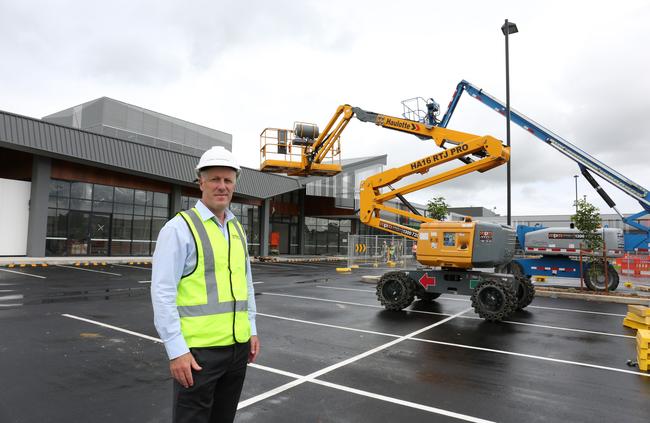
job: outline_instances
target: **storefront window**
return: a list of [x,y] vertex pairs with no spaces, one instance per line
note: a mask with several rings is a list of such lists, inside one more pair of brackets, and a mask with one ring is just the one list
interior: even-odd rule
[[128,188],[79,182],[52,180],[50,184],[46,247],[46,254],[52,256],[77,255],[150,255],[158,233],[168,218],[169,194]]

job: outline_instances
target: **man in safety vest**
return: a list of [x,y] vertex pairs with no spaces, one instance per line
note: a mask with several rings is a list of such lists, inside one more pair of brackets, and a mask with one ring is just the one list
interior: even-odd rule
[[174,382],[173,422],[233,422],[249,361],[254,362],[260,349],[255,322],[256,311],[250,266],[244,230],[229,208],[240,168],[231,152],[222,147],[213,147],[202,155],[196,168],[202,196],[194,208],[179,213],[164,226],[159,234],[153,259],[151,294],[156,328],[165,346]]

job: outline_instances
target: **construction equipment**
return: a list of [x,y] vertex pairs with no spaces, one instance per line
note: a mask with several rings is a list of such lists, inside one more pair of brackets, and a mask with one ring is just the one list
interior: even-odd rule
[[[514,255],[515,235],[510,227],[491,223],[472,221],[471,217],[459,222],[445,222],[422,216],[403,196],[474,171],[483,172],[508,162],[510,150],[498,140],[490,136],[479,136],[400,118],[379,114],[348,105],[341,105],[320,134],[316,125],[296,124],[294,131],[267,128],[261,135],[261,171],[282,172],[291,175],[333,175],[341,171],[340,164],[324,160],[340,155],[340,136],[352,117],[389,129],[412,134],[422,139],[431,139],[444,150],[409,163],[375,174],[361,182],[359,217],[362,222],[372,227],[417,241],[417,261],[424,266],[411,270],[390,272],[383,275],[377,285],[377,297],[384,307],[391,310],[400,310],[410,305],[416,297],[425,301],[432,301],[443,293],[470,294],[475,311],[485,320],[501,320],[516,310],[526,307],[533,299],[534,289],[529,280],[512,275],[478,271],[471,268],[494,267],[508,263]],[[411,175],[425,175],[433,167],[456,161],[460,162],[460,166],[399,187],[392,185]],[[388,212],[421,222],[420,230],[381,218],[382,212]],[[396,198],[406,205],[408,211],[391,207],[388,202]]]
[[[603,252],[590,252],[581,248],[585,235],[576,228],[532,226],[518,225],[516,229],[518,242],[522,251],[521,255],[516,255],[512,262],[496,270],[500,272],[511,273],[528,277],[540,275],[547,276],[574,278],[581,278],[581,269],[587,289],[598,291],[614,291],[619,286],[619,276],[616,270],[611,264],[607,264],[607,271],[589,272],[589,266],[593,265],[587,260],[580,262],[579,257],[602,256]],[[597,231],[603,241],[607,257],[620,257],[624,256],[623,243],[623,230],[616,228],[602,228]]]
[[[612,240],[605,240],[608,257],[620,257],[624,250],[647,251],[650,244],[650,227],[641,224],[637,219],[650,214],[650,192],[639,184],[632,181],[606,165],[576,146],[517,111],[511,108],[511,121],[521,127],[578,164],[581,173],[609,206],[613,208],[625,223],[637,229],[640,233],[634,234],[619,235],[620,230],[609,229],[605,231],[617,231]],[[546,228],[546,233],[527,234],[531,231],[536,231],[543,228],[517,227],[518,239],[525,253],[533,253],[541,255],[537,258],[523,257],[516,257],[512,262],[498,270],[512,272],[521,275],[543,275],[563,277],[580,277],[578,261],[571,258],[579,255],[580,238],[569,235],[566,228]],[[405,116],[409,116],[433,126],[447,127],[464,91],[493,110],[505,116],[506,104],[463,79],[457,86],[447,109],[442,118],[438,119],[439,107],[432,99],[426,100],[419,98],[410,99],[403,102]],[[614,202],[593,177],[591,171],[638,201],[644,210],[626,218],[617,210]],[[614,290],[618,285],[618,275],[613,267],[608,266],[607,279],[591,281],[586,277],[587,286],[593,290]],[[543,235],[560,233],[566,242],[574,244],[572,248],[562,250],[558,245],[557,238]],[[528,237],[535,238],[535,246],[529,244]],[[582,269],[585,276],[589,273]]]
[[[650,215],[650,191],[639,184],[622,175],[581,149],[517,111],[511,108],[511,121],[524,129],[548,145],[554,148],[577,164],[582,174],[603,199],[620,217],[624,223],[631,226],[640,232],[633,237],[625,237],[625,250],[629,251],[634,250],[647,251],[650,246],[650,227],[641,224],[638,220],[645,216]],[[464,91],[491,109],[505,116],[506,110],[504,103],[463,79],[457,86],[444,116],[431,125],[442,127],[447,126],[453,114]],[[618,211],[614,202],[593,177],[591,171],[639,202],[643,210],[630,216],[625,217]]]

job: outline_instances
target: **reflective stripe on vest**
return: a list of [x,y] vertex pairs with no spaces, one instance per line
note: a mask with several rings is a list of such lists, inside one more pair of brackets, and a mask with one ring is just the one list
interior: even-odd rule
[[[230,278],[222,280],[222,295],[225,284],[230,284],[229,290],[234,300],[228,299],[224,301],[219,301],[219,291],[215,261],[215,248],[221,243],[223,249],[223,241],[211,240],[206,225],[217,224],[213,222],[203,222],[195,208],[179,213],[188,225],[196,243],[196,253],[197,267],[193,273],[182,278],[180,283],[191,284],[187,290],[179,290],[179,304],[177,308],[180,316],[183,333],[190,347],[220,345],[228,345],[224,339],[230,337],[238,342],[246,342],[251,334],[247,313],[248,308],[246,270],[247,261],[243,263],[243,271],[240,263],[231,267],[230,258],[231,248],[234,248],[235,259],[248,259],[244,234],[235,218],[228,222],[229,234],[229,248],[225,251],[216,251],[224,256],[228,255],[228,268],[220,273]],[[220,328],[208,328],[191,322],[192,318],[208,319],[205,323],[209,325],[212,319]],[[184,305],[203,301],[202,292],[196,291],[197,287],[204,287],[206,303],[202,304]],[[229,327],[224,327],[223,320],[227,315],[231,315]],[[241,247],[236,243],[235,238],[240,238]],[[208,340],[210,333],[214,335],[212,340]],[[241,298],[242,291],[245,298]]]

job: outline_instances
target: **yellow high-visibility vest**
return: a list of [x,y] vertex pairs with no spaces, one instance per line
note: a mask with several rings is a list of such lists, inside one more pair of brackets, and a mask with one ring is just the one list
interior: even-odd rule
[[176,302],[181,322],[181,331],[186,342],[189,347],[227,346],[236,343],[243,343],[249,341],[251,330],[248,315],[248,291],[246,273],[246,266],[248,259],[243,228],[235,218],[228,222],[229,243],[225,238],[214,219],[203,221],[197,209],[193,208],[179,213],[187,224],[195,240],[197,256],[195,269],[188,275],[182,277],[179,283]]

